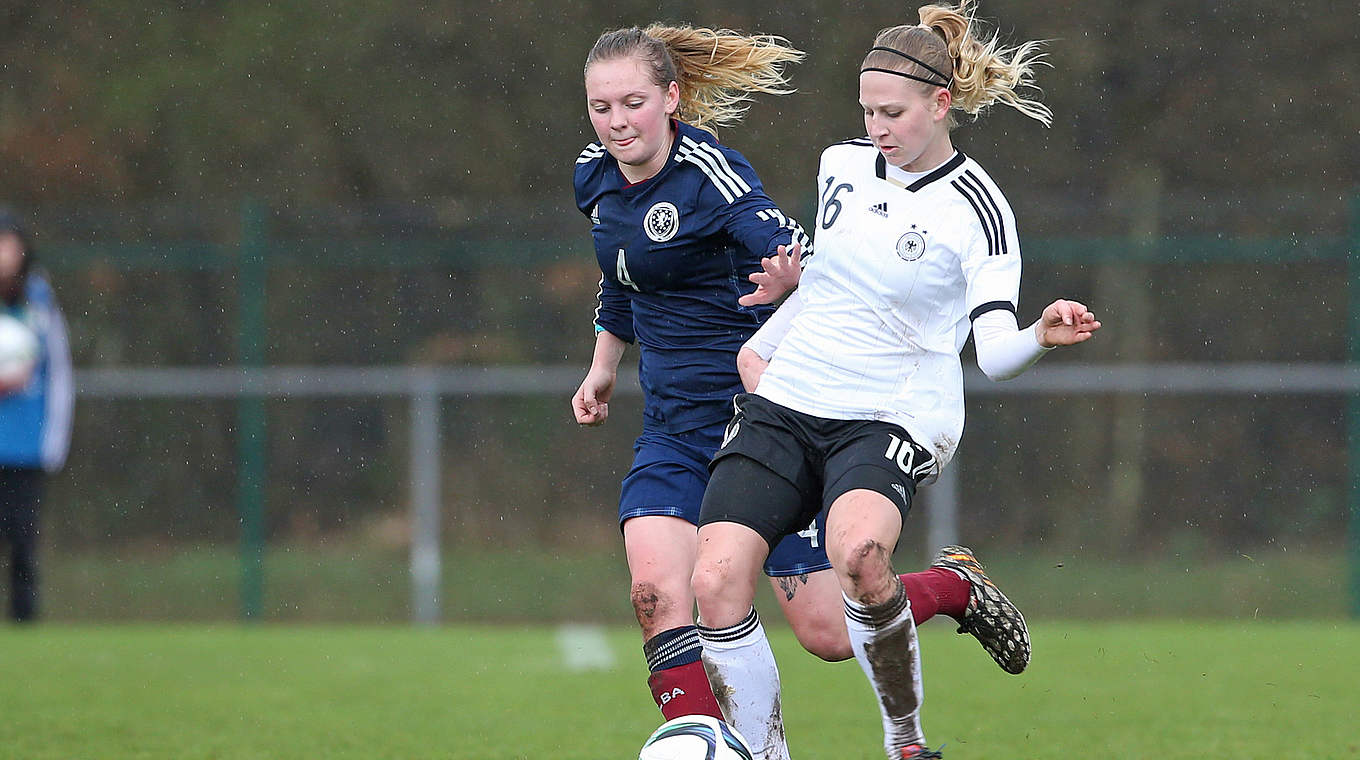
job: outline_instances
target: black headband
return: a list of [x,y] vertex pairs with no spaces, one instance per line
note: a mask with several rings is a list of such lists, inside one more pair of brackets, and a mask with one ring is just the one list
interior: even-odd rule
[[904,72],[889,69],[874,67],[863,67],[860,72],[873,71],[894,74],[935,86],[948,88],[951,77],[947,76],[923,61],[903,52],[889,47],[875,46],[870,48],[870,52],[879,51],[891,53],[907,59],[925,69],[936,76],[938,80],[927,79]]

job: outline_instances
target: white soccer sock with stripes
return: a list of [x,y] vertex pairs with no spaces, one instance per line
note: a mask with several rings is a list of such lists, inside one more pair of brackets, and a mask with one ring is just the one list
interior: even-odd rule
[[736,625],[725,628],[709,628],[700,623],[698,628],[703,648],[702,659],[716,698],[727,720],[749,743],[757,760],[789,760],[780,707],[780,685],[777,667],[768,640],[753,607],[747,617]]
[[855,656],[869,680],[878,699],[884,727],[884,746],[889,758],[900,760],[900,748],[912,744],[925,744],[920,719],[920,708],[923,698],[919,646],[909,601],[900,580],[894,578],[897,582],[897,590],[892,599],[882,604],[865,606],[845,596],[846,619],[849,636]]

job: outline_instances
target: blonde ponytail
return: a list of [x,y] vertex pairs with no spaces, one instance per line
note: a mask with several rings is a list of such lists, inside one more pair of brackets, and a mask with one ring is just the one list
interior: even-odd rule
[[595,62],[634,54],[648,65],[653,83],[666,88],[671,80],[679,84],[680,102],[676,116],[687,123],[711,131],[715,128],[733,126],[746,114],[753,93],[784,95],[794,91],[784,74],[784,65],[804,59],[805,54],[791,46],[785,38],[771,35],[745,35],[729,30],[655,24],[642,31],[636,27],[603,34],[587,58],[586,67]]
[[[1032,41],[1013,47],[1002,46],[996,33],[982,40],[976,35],[977,22],[967,1],[958,6],[928,5],[919,8],[920,25],[895,26],[880,31],[873,45],[902,52],[896,56],[883,51],[871,51],[865,58],[861,68],[890,69],[923,78],[934,78],[930,71],[937,71],[947,75],[947,85],[953,98],[953,108],[976,118],[996,102],[1007,105],[1047,126],[1052,124],[1052,113],[1048,107],[1036,99],[1019,94],[1026,89],[1035,89],[1033,70],[1038,65],[1046,65],[1040,42]],[[950,126],[956,124],[951,115]]]

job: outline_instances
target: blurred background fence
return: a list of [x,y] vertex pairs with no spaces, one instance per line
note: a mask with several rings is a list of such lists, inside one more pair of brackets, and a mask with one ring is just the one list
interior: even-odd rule
[[[445,619],[592,618],[626,614],[626,581],[612,508],[640,417],[636,392],[624,392],[604,429],[580,430],[571,420],[567,402],[588,362],[597,268],[580,234],[507,242],[380,209],[303,214],[247,202],[231,235],[131,234],[89,228],[100,243],[50,241],[42,248],[71,323],[80,394],[74,452],[66,474],[55,480],[43,522],[51,614],[60,618]],[[967,540],[1036,588],[1040,610],[1055,615],[1242,614],[1345,615],[1353,602],[1354,513],[1352,403],[1360,384],[1346,353],[1359,324],[1354,240],[1343,234],[1302,237],[1027,238],[1023,319],[1054,294],[1081,295],[1110,325],[1100,341],[1049,357],[1027,377],[996,385],[971,372],[968,427],[956,466],[932,488],[900,551],[909,566],[943,540]],[[64,229],[92,223],[68,214]]]
[[[501,0],[470,11],[463,5],[248,0],[165,5],[14,0],[0,7],[0,199],[29,217],[69,321],[81,391],[70,467],[49,485],[42,544],[46,615],[54,619],[473,620],[630,620],[614,505],[640,419],[636,395],[620,399],[604,429],[580,430],[571,421],[567,401],[589,360],[597,268],[570,189],[570,164],[591,136],[579,77],[585,55],[601,31],[657,19],[783,35],[810,55],[790,71],[797,94],[756,99],[742,124],[719,135],[746,154],[781,207],[810,220],[819,150],[863,131],[853,72],[878,28],[917,21],[913,6],[893,0],[794,0],[784,3]],[[1355,513],[1360,429],[1354,375],[1360,352],[1358,85],[1360,50],[1333,3],[982,0],[979,17],[1010,42],[1043,38],[1053,67],[1037,71],[1052,129],[1001,108],[954,131],[954,143],[986,167],[1016,209],[1025,255],[1021,318],[1058,295],[1085,299],[1107,324],[1097,341],[1051,356],[1014,384],[974,382],[955,477],[924,492],[959,505],[953,526],[914,514],[900,562],[913,566],[947,532],[974,544],[1033,616],[1345,616],[1360,607]],[[413,524],[412,503],[437,503],[438,526]],[[412,567],[437,604],[414,605]],[[438,564],[412,537],[439,542]]]

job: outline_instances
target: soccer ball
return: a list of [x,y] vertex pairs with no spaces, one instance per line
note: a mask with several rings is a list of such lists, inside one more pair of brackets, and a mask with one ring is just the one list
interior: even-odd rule
[[0,393],[12,392],[21,388],[28,382],[36,365],[40,348],[38,339],[34,332],[18,319],[7,314],[0,314]]
[[753,760],[752,751],[742,737],[731,726],[720,720],[706,715],[689,715],[672,719],[656,729],[643,745],[639,754],[639,760]]

